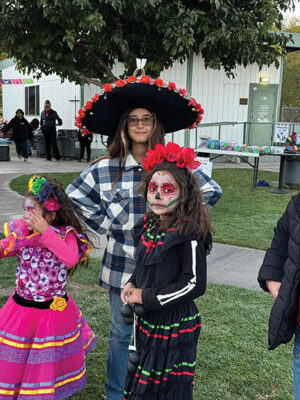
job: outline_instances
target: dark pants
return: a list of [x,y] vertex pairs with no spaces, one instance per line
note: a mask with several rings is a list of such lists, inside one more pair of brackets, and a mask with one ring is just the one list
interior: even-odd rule
[[90,161],[91,153],[91,141],[89,140],[80,140],[80,159],[83,159],[84,157],[84,153],[86,148],[87,155],[87,159],[88,163]]
[[21,155],[26,159],[28,158],[27,141],[28,140],[21,140],[23,141],[15,140],[15,143],[16,151],[19,157]]
[[56,130],[51,130],[47,131],[43,131],[44,139],[45,137],[46,156],[47,159],[50,160],[52,159],[52,151],[53,153],[55,158],[58,160],[61,158],[60,155],[56,140]]

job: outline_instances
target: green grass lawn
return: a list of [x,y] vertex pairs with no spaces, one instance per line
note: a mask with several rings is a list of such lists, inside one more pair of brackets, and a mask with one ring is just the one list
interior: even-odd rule
[[[253,291],[225,285],[209,284],[206,294],[196,301],[201,313],[203,326],[199,341],[194,396],[194,400],[292,400],[292,343],[281,346],[273,352],[267,351],[267,326],[272,301],[271,296],[261,291]],[[273,233],[273,229],[292,195],[298,193],[294,191],[287,195],[277,195],[269,193],[270,188],[260,187],[251,193],[252,170],[232,169],[214,170],[213,177],[222,187],[223,195],[216,207],[211,210],[212,222],[216,230],[215,241],[236,245],[264,249],[269,246]],[[72,400],[90,400],[101,399],[106,379],[106,354],[110,323],[108,293],[98,287],[97,280],[101,261],[92,258],[88,269],[78,269],[69,281],[69,291],[83,312],[98,339],[97,345],[87,359],[88,384],[82,392],[71,397]],[[13,289],[16,258],[1,260],[1,274],[0,299],[2,305]],[[19,193],[25,194],[26,183],[29,176],[16,178],[10,186]],[[263,179],[269,182],[278,180],[278,173],[260,171],[258,179]],[[53,174],[65,185],[78,175],[77,173],[67,174]]]
[[[203,328],[199,339],[194,395],[194,400],[292,400],[292,344],[284,345],[271,352],[267,350],[267,324],[269,312],[272,302],[271,297],[266,293],[237,288],[225,285],[209,284],[206,294],[195,301],[201,313]],[[100,395],[104,393],[104,386],[106,379],[106,357],[110,323],[108,292],[98,287],[97,282],[100,261],[93,259],[87,269],[79,268],[69,280],[69,291],[81,309],[97,337],[98,343],[87,359],[87,369],[88,383],[83,391],[71,397],[72,400],[90,400],[101,399]],[[0,299],[1,305],[5,302],[14,285],[14,273],[16,266],[17,258],[1,259],[1,280]]]
[[[280,195],[270,193],[270,187],[258,187],[255,191],[251,191],[253,171],[252,169],[243,169],[236,168],[232,169],[215,169],[213,173],[213,178],[219,183],[223,190],[223,194],[220,200],[214,208],[210,211],[213,225],[216,231],[214,238],[215,242],[260,249],[265,250],[270,244],[277,221],[285,209],[288,202],[292,195],[296,194],[297,190],[292,190],[290,194]],[[29,175],[25,175],[14,179],[11,183],[11,188],[25,196]],[[65,186],[76,177],[79,173],[58,173],[53,175]],[[278,173],[266,171],[259,171],[258,179],[263,179],[267,182],[278,181]]]

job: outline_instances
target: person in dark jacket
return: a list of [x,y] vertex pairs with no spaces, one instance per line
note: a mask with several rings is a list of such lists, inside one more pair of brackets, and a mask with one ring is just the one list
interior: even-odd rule
[[291,199],[284,213],[279,220],[275,229],[275,233],[270,247],[265,254],[264,260],[259,272],[258,281],[263,290],[270,292],[274,300],[274,303],[270,314],[268,340],[270,350],[274,349],[282,343],[287,343],[292,339],[295,333],[294,350],[294,383],[295,399],[300,400],[300,314],[299,310],[300,258],[300,193]]
[[80,129],[78,135],[78,140],[80,144],[80,157],[78,161],[84,161],[84,156],[85,150],[86,148],[87,156],[87,162],[90,162],[91,154],[91,144],[93,139],[93,135],[92,133],[84,134]]
[[22,159],[22,154],[26,163],[28,160],[28,155],[27,142],[30,132],[30,126],[28,122],[24,117],[24,112],[22,109],[18,109],[14,118],[10,120],[8,124],[7,124],[2,128],[2,132],[5,133],[11,129],[13,133],[13,139],[15,143],[16,149],[17,154],[19,159]]
[[46,151],[46,160],[51,161],[52,159],[52,151],[56,160],[60,160],[60,155],[56,140],[56,125],[62,125],[62,119],[58,116],[57,112],[51,109],[51,104],[49,100],[46,100],[44,104],[44,109],[41,114],[40,125],[45,139]]

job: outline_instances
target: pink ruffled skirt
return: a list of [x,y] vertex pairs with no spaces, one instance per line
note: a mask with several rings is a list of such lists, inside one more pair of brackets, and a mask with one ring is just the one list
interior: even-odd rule
[[45,310],[21,306],[15,303],[11,296],[6,303],[0,310],[0,400],[53,400],[64,399],[81,390],[86,383],[86,375],[85,358],[96,342],[96,338],[75,302],[70,296],[66,308],[62,311]]

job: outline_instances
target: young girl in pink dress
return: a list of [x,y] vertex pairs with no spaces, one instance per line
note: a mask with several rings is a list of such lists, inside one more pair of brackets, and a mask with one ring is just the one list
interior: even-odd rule
[[81,390],[86,383],[85,357],[95,344],[95,336],[75,302],[66,292],[67,278],[68,274],[77,264],[87,260],[91,247],[69,200],[60,184],[53,179],[35,176],[29,180],[25,206],[24,219],[14,220],[4,225],[6,238],[0,241],[0,258],[17,255],[19,265],[16,271],[16,280],[15,293],[11,295],[0,311],[0,400],[53,400],[64,399]]

